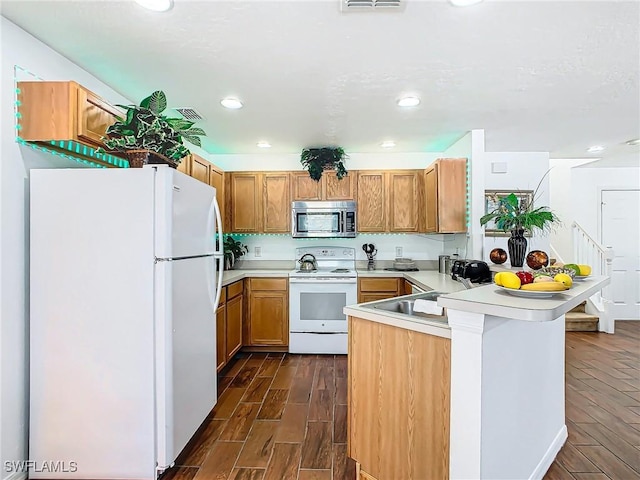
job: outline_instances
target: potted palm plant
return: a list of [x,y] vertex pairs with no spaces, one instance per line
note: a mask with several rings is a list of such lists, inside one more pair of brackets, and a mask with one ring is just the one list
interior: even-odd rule
[[525,257],[527,245],[527,241],[524,235],[525,231],[547,233],[554,226],[560,223],[559,218],[546,206],[534,207],[534,202],[542,181],[542,178],[536,189],[530,197],[524,197],[513,192],[503,196],[496,195],[493,199],[494,208],[480,218],[480,224],[484,226],[490,222],[494,222],[497,228],[505,232],[510,231],[511,235],[507,242],[511,266],[522,267]]
[[178,118],[170,118],[161,114],[167,107],[166,97],[163,91],[158,90],[142,100],[139,106],[133,105],[117,105],[126,110],[126,117],[120,119],[106,129],[106,136],[102,138],[107,150],[114,152],[123,152],[127,157],[131,167],[141,167],[146,163],[166,163],[175,168],[190,151],[184,146],[182,140],[186,140],[195,145],[201,146],[200,136],[206,135],[202,129],[194,126],[193,122]]
[[230,236],[227,236],[224,240],[223,244],[224,250],[224,259],[225,263],[224,268],[226,270],[232,269],[236,261],[240,258],[246,253],[248,253],[248,247]]
[[323,147],[319,148],[306,148],[302,150],[301,157],[301,165],[308,171],[311,178],[316,181],[320,181],[324,170],[335,170],[337,178],[341,179],[348,173],[343,163],[348,157],[343,148],[339,147]]

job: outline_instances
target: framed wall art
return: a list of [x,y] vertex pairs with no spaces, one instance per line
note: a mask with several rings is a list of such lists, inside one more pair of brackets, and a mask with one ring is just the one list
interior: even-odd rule
[[[485,190],[485,214],[493,211],[497,208],[499,199],[513,193],[518,197],[520,203],[525,202],[529,205],[533,200],[533,190]],[[490,237],[508,237],[511,235],[510,231],[504,231],[497,228],[493,220],[485,225],[485,236]],[[525,236],[531,237],[532,235],[530,231],[525,230]]]

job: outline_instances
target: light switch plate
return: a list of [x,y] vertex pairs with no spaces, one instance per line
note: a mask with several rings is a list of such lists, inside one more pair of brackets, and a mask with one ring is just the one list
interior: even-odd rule
[[395,247],[396,254],[396,258],[401,258],[403,255],[403,247],[399,246]]
[[259,246],[255,246],[254,249],[254,256],[257,257],[261,257],[261,247]]

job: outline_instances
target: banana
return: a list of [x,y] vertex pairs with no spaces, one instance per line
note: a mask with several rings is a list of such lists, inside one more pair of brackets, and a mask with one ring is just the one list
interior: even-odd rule
[[549,282],[542,282],[526,284],[521,286],[521,290],[538,291],[561,291],[566,290],[569,288],[560,282],[553,281]]

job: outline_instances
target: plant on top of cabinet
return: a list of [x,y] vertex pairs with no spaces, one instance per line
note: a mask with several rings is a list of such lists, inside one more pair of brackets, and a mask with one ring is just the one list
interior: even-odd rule
[[117,105],[126,110],[126,118],[118,120],[107,128],[104,142],[106,149],[125,153],[132,167],[140,167],[145,163],[167,163],[175,168],[190,151],[184,146],[182,140],[186,140],[195,145],[201,146],[201,141],[199,137],[207,134],[201,128],[193,127],[194,122],[178,118],[170,118],[161,114],[167,107],[166,97],[163,91],[158,90],[142,100],[139,106],[133,105]]
[[343,148],[339,147],[322,147],[320,148],[306,148],[302,150],[301,157],[301,165],[308,171],[311,178],[316,181],[320,181],[324,170],[335,170],[338,180],[347,175],[347,171],[343,163],[348,157]]

